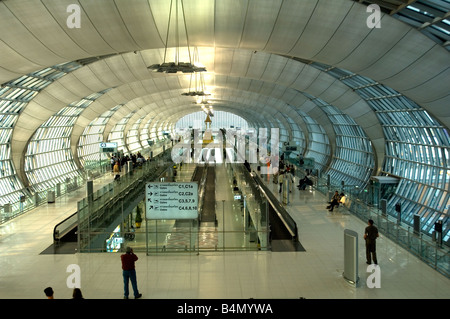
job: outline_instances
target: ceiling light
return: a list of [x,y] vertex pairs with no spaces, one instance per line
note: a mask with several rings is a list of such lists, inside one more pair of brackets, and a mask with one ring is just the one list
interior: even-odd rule
[[[156,72],[163,73],[175,73],[179,72],[186,73],[205,72],[206,68],[201,64],[197,60],[194,64],[191,60],[191,56],[189,44],[189,41],[184,12],[183,0],[176,0],[171,0],[169,13],[168,24],[165,47],[163,63],[159,64],[154,64],[148,67],[148,69]],[[166,62],[167,51],[168,41],[169,34],[173,7],[175,10],[175,39],[176,47],[174,61]],[[181,20],[184,22],[184,29],[186,38],[188,54],[189,58],[189,62],[180,62],[179,59],[180,55],[179,52],[180,48],[179,41],[179,34],[182,33],[178,31],[179,26],[178,21]],[[179,12],[178,3],[180,1],[181,5],[181,19],[178,19],[178,10]],[[175,8],[174,6],[174,2],[175,1]]]

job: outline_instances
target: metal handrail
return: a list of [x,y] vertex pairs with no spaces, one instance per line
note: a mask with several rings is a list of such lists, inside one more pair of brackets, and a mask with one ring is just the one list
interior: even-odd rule
[[257,184],[262,192],[266,198],[270,203],[277,214],[291,235],[293,240],[298,239],[298,228],[296,223],[287,211],[280,203],[279,201],[267,187],[260,179],[258,175],[253,173],[249,173],[250,175]]
[[[56,225],[55,226],[53,232],[53,238],[54,242],[59,242],[62,237],[75,227],[78,223],[77,211]],[[59,229],[61,225],[65,225],[65,224],[69,225],[64,227],[65,228]],[[66,222],[70,221],[70,223]]]

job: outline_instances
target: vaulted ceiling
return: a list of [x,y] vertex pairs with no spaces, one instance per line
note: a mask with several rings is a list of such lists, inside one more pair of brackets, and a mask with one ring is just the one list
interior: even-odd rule
[[[171,24],[186,25],[190,48],[198,48],[199,58],[209,71],[204,74],[205,84],[218,108],[235,113],[254,123],[271,125],[270,119],[282,113],[298,118],[293,109],[300,109],[313,117],[332,135],[332,123],[302,92],[317,97],[338,108],[353,118],[364,130],[382,159],[384,141],[382,128],[374,112],[362,98],[339,80],[311,66],[309,62],[318,62],[365,76],[394,89],[419,104],[446,127],[450,127],[450,64],[449,53],[442,44],[432,40],[415,28],[382,12],[379,29],[369,27],[367,21],[371,13],[363,3],[346,0],[183,0],[179,7],[184,13],[184,18],[172,19]],[[0,83],[4,83],[43,68],[70,61],[80,61],[84,66],[60,78],[40,92],[21,113],[14,127],[12,149],[13,162],[19,167],[26,145],[37,128],[51,116],[69,104],[93,93],[107,89],[111,89],[87,108],[78,119],[72,134],[73,148],[85,126],[102,113],[119,104],[124,104],[108,123],[108,132],[121,118],[135,111],[131,123],[141,117],[159,117],[171,125],[184,115],[201,110],[193,103],[193,98],[180,95],[191,87],[191,74],[165,74],[152,72],[147,66],[163,62],[167,37],[167,56],[173,56],[174,47],[180,47],[181,60],[188,59],[186,38],[181,34],[178,43],[172,29],[168,32],[168,23],[171,0],[5,0],[0,3]],[[75,11],[70,10],[72,4],[80,8],[79,27],[68,27]]]

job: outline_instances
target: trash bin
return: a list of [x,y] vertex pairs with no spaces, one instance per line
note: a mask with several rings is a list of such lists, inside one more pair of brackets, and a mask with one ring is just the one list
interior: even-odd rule
[[10,203],[8,203],[3,206],[3,211],[5,215],[9,216],[12,212],[12,207]]
[[55,192],[53,191],[48,191],[47,194],[47,202],[50,203],[54,203],[55,201]]

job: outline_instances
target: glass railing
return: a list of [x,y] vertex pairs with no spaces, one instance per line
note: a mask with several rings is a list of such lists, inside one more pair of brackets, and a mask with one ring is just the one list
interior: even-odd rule
[[[216,187],[222,184],[220,198],[216,198],[216,223],[201,223],[199,219],[189,220],[146,220],[146,230],[136,234],[136,243],[128,243],[143,248],[145,243],[148,254],[175,253],[225,252],[230,251],[256,251],[269,249],[267,226],[267,214],[266,203],[254,189],[255,185],[238,167],[233,167],[229,164],[216,165]],[[239,192],[233,191],[233,174],[237,174]],[[209,196],[201,191],[202,183],[200,183],[199,195]],[[147,242],[141,242],[145,233]],[[218,176],[218,169],[223,169],[220,176]],[[203,198],[198,198],[200,204]]]
[[154,181],[172,166],[169,150],[157,156],[151,161],[146,161],[140,166],[126,173],[121,175],[120,179],[114,181],[104,186],[78,202],[77,204],[78,212],[78,250],[81,252],[102,252],[107,250],[107,241],[112,235],[116,237],[123,238],[127,237],[124,231],[127,220],[131,212],[135,210],[144,197],[145,182]]
[[58,183],[54,186],[39,192],[35,192],[28,196],[23,196],[19,201],[12,203],[4,204],[0,212],[0,224],[4,223],[8,221],[42,205],[54,202],[57,198],[71,193],[79,189],[85,185],[87,179],[84,171],[78,175],[72,178],[68,178],[63,182]]
[[[220,184],[220,195],[216,200],[216,223],[202,223],[199,218],[186,220],[148,220],[143,216],[142,224],[138,226],[136,222],[137,205],[141,212],[145,206],[143,199],[143,192],[138,185],[145,185],[144,178],[138,177],[136,186],[130,182],[125,183],[130,187],[122,188],[118,185],[107,185],[93,196],[90,205],[88,199],[79,202],[80,221],[79,240],[82,252],[112,252],[123,251],[126,246],[132,246],[134,250],[151,254],[216,252],[231,251],[256,251],[269,249],[267,226],[267,202],[259,193],[255,192],[254,183],[244,174],[237,172],[236,167],[218,165],[215,170],[221,169],[216,186]],[[187,174],[179,170],[190,170],[191,177],[197,164],[183,164],[182,168],[178,167],[178,174],[172,174],[168,173],[165,181],[185,182],[190,181]],[[233,191],[232,177],[236,170],[238,176],[240,193]],[[159,180],[162,176],[157,172],[150,176]],[[198,191],[203,196],[209,195]]]
[[[440,243],[432,238],[421,233],[417,234],[412,227],[399,221],[389,213],[383,214],[373,195],[377,193],[373,185],[368,185],[365,189],[361,189],[355,186],[347,185],[331,180],[328,177],[324,178],[315,178],[313,187],[330,199],[335,190],[345,193],[345,205],[349,212],[350,212],[365,222],[370,219],[374,220],[381,233],[441,273],[450,278],[450,252],[449,247]],[[298,176],[303,177],[305,172],[297,168]]]

